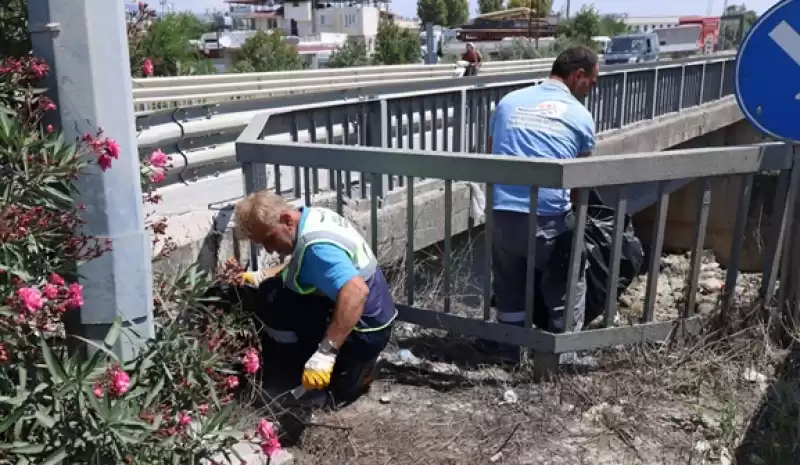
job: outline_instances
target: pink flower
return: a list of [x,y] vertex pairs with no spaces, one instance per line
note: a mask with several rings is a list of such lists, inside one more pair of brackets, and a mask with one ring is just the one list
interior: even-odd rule
[[178,422],[180,426],[186,426],[190,424],[192,420],[190,415],[184,412],[180,412],[179,415]]
[[83,306],[84,302],[82,294],[82,286],[77,283],[73,283],[68,286],[67,301],[67,306],[73,309],[79,308]]
[[202,404],[198,405],[198,410],[200,413],[200,414],[204,416],[207,415],[208,411],[209,408],[207,404]]
[[102,398],[104,394],[104,392],[102,388],[102,386],[99,382],[95,382],[93,386],[92,391],[94,395],[98,398]]
[[45,297],[49,300],[52,300],[56,298],[58,294],[58,289],[55,285],[48,283],[43,288],[43,293]]
[[274,427],[270,422],[265,419],[261,419],[258,424],[256,431],[257,433],[262,439],[267,440],[275,435]]
[[110,390],[113,395],[118,397],[124,395],[128,390],[130,386],[130,378],[128,374],[118,368],[113,368],[109,373]]
[[165,178],[165,174],[161,171],[153,171],[153,173],[151,174],[149,179],[151,183],[155,183],[156,184],[162,182]]
[[22,307],[29,312],[34,312],[42,308],[44,304],[41,292],[37,289],[33,287],[25,287],[17,290],[17,296]]
[[112,161],[112,157],[107,154],[99,154],[97,162],[103,172],[107,170],[111,167]]
[[162,150],[158,149],[153,151],[149,157],[148,161],[151,166],[157,168],[164,168],[170,159]]
[[49,134],[53,133],[54,132],[54,128],[52,124],[48,124],[45,129],[46,133]]
[[260,362],[258,354],[256,350],[250,347],[246,352],[242,360],[244,367],[245,373],[249,374],[253,374],[258,371],[260,366]]
[[142,65],[141,69],[142,73],[145,77],[151,76],[154,72],[154,67],[152,62],[149,58],[145,58]]
[[234,389],[239,386],[239,381],[237,377],[235,376],[228,376],[226,379],[226,383],[229,389]]
[[278,454],[281,450],[281,446],[279,441],[277,437],[274,436],[269,439],[261,443],[261,449],[264,454],[271,458]]
[[118,144],[115,140],[106,138],[104,142],[105,142],[105,151],[110,157],[114,159],[118,159],[120,154],[120,148]]
[[64,278],[59,275],[58,274],[54,272],[50,274],[48,279],[50,283],[55,285],[58,286],[63,286],[65,283]]

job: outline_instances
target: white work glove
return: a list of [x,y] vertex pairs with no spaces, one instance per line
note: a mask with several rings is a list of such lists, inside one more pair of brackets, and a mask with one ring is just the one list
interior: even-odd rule
[[307,390],[318,390],[325,389],[330,384],[333,371],[336,360],[336,355],[329,353],[324,353],[317,350],[306,363],[302,377],[302,385]]

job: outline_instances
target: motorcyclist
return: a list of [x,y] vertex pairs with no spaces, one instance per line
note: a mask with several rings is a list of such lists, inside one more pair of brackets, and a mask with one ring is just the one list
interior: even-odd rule
[[475,49],[473,43],[466,43],[466,51],[461,55],[461,60],[467,62],[468,64],[467,68],[463,76],[476,76],[482,62],[482,57],[480,53]]

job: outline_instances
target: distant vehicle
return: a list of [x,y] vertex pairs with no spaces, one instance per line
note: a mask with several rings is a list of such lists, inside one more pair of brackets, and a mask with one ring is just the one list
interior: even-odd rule
[[678,58],[690,56],[701,52],[704,48],[703,26],[699,24],[689,24],[670,28],[655,29],[653,32],[658,36],[660,45],[660,52],[663,57]]
[[603,63],[608,65],[653,62],[658,60],[660,55],[660,41],[658,35],[652,32],[647,33],[640,33],[619,35],[612,38],[608,42],[604,50]]

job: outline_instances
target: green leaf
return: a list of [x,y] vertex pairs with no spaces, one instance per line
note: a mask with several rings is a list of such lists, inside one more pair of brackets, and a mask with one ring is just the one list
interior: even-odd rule
[[204,425],[206,431],[212,431],[217,429],[229,416],[232,412],[235,404],[231,402],[226,405],[216,414]]
[[0,421],[0,434],[4,433],[8,428],[19,420],[23,415],[26,409],[25,405],[17,407],[10,415]]
[[11,454],[35,455],[40,454],[45,451],[46,447],[44,444],[31,444],[24,446],[10,449]]
[[28,377],[27,370],[21,363],[18,367],[18,382],[17,391],[20,392],[25,391],[26,389]]
[[122,318],[118,315],[115,320],[105,338],[104,341],[105,346],[110,349],[115,345],[119,337],[122,327]]
[[37,411],[34,416],[39,423],[46,428],[52,428],[56,422],[53,418],[46,414],[40,411]]
[[70,335],[70,337],[77,339],[89,345],[98,350],[103,352],[114,360],[114,361],[119,362],[117,355],[107,348],[103,346],[85,338],[75,335]]
[[67,375],[63,367],[60,363],[54,356],[44,337],[40,337],[40,346],[45,363],[52,377],[57,379],[65,383],[68,379]]
[[161,378],[144,400],[142,407],[144,409],[149,408],[153,402],[157,397],[159,395],[165,384],[164,378]]
[[40,464],[42,465],[56,465],[60,464],[67,458],[68,454],[66,450],[66,446],[63,446],[57,450],[47,457],[45,461]]

